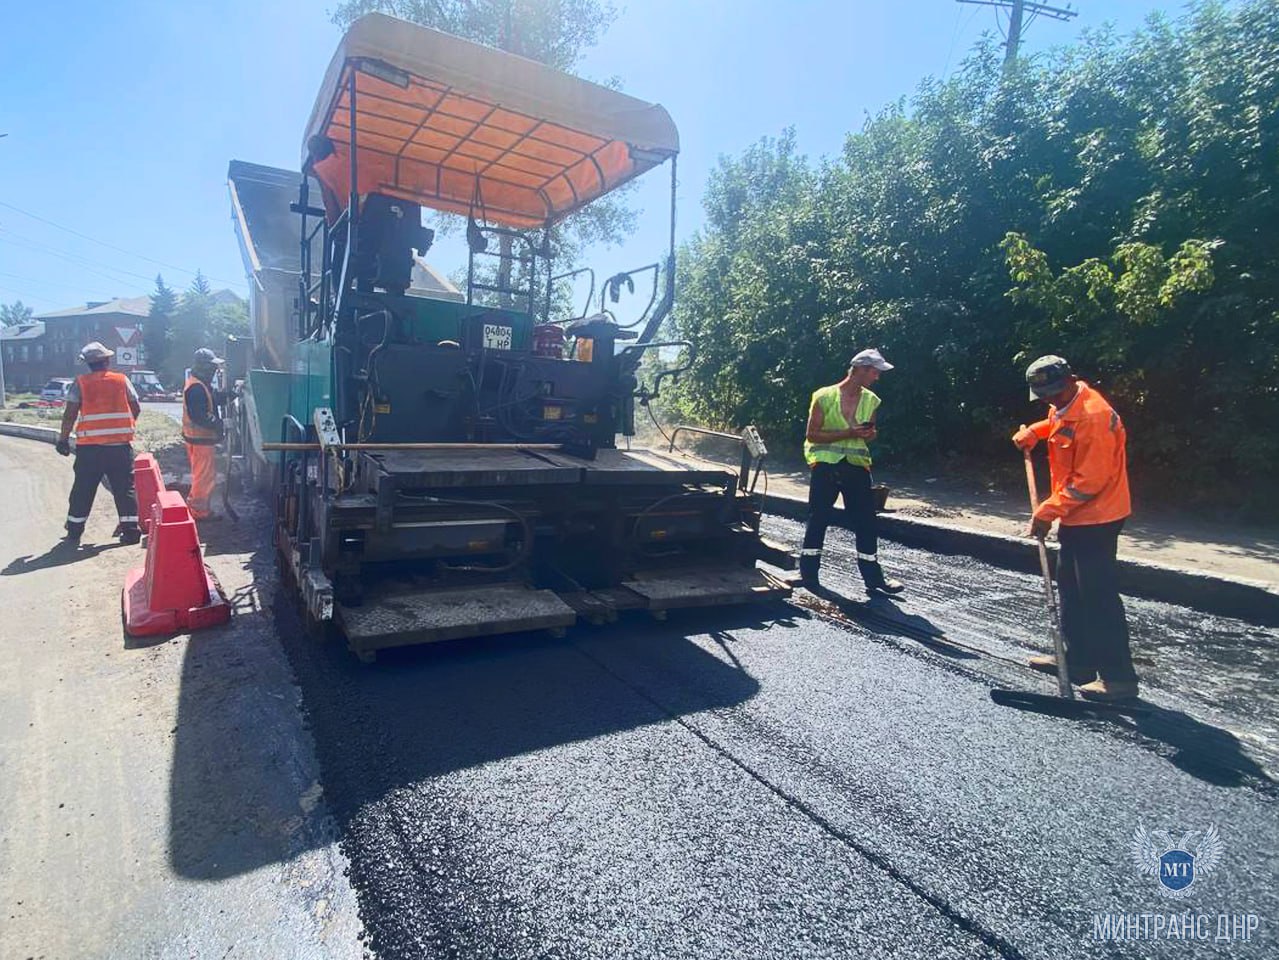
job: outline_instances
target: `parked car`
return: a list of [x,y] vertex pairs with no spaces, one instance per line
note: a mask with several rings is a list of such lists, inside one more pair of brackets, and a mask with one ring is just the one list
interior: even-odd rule
[[66,396],[74,380],[67,378],[55,378],[48,381],[40,392],[40,400],[58,403],[65,403]]
[[176,393],[166,389],[153,371],[145,370],[134,370],[128,374],[141,402],[172,402],[181,399]]

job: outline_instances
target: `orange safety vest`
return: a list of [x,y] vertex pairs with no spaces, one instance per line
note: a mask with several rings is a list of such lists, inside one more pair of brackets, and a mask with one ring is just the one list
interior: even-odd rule
[[196,424],[190,417],[187,406],[187,394],[192,388],[197,386],[205,392],[207,399],[207,409],[211,416],[216,416],[216,411],[213,395],[208,385],[196,377],[189,376],[184,386],[183,397],[183,421],[182,425],[184,440],[189,444],[200,446],[213,446],[219,441],[216,429],[206,426]]
[[1076,397],[1062,411],[1052,407],[1048,418],[1030,426],[1038,438],[1048,440],[1052,491],[1034,514],[1037,519],[1049,521],[1059,518],[1064,526],[1096,525],[1123,519],[1131,515],[1131,501],[1126,466],[1126,431],[1119,416],[1101,394],[1081,380]]
[[78,446],[131,444],[134,437],[134,419],[129,402],[128,379],[123,373],[109,370],[99,370],[77,377],[81,401],[75,432]]

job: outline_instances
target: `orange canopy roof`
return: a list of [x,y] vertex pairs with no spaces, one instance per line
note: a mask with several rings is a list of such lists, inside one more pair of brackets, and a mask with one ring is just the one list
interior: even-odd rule
[[[329,195],[343,204],[350,191],[350,76],[356,74],[357,193],[382,192],[446,212],[482,214],[488,221],[512,227],[535,227],[555,222],[678,153],[678,133],[665,109],[527,59],[381,14],[369,14],[352,23],[330,64],[306,130],[302,156]],[[315,160],[309,145],[317,135],[327,137],[334,151]]]

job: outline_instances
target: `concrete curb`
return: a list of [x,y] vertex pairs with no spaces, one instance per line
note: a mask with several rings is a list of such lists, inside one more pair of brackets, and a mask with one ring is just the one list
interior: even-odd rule
[[[1124,594],[1191,607],[1209,613],[1241,619],[1268,626],[1279,626],[1279,591],[1265,583],[1239,578],[1232,578],[1150,562],[1120,557],[1118,561],[1120,591]],[[1039,573],[1038,552],[1032,540],[921,519],[887,514],[879,514],[880,535],[903,544],[939,553],[967,555],[1009,569],[1030,573]],[[772,494],[765,497],[765,511],[801,522],[806,517],[807,505],[803,500]],[[1050,563],[1055,568],[1056,546],[1049,544]]]
[[52,445],[56,443],[60,432],[58,428],[4,422],[0,422],[0,435],[12,436],[35,440]]

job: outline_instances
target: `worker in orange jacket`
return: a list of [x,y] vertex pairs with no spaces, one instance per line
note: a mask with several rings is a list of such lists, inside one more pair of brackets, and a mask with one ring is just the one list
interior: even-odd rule
[[216,446],[223,438],[225,433],[213,384],[218,368],[225,362],[208,348],[200,348],[195,352],[191,369],[183,391],[183,435],[191,468],[192,481],[187,504],[194,519],[207,519],[213,516],[211,507],[216,483]]
[[[1084,697],[1097,700],[1127,699],[1138,695],[1138,679],[1132,663],[1125,612],[1117,587],[1117,540],[1131,509],[1126,463],[1126,432],[1121,418],[1099,392],[1073,374],[1067,360],[1051,355],[1039,358],[1025,371],[1031,397],[1049,403],[1049,417],[1018,431],[1011,440],[1020,450],[1029,451],[1041,440],[1048,442],[1052,492],[1034,512],[1029,533],[1043,540],[1056,520],[1060,547],[1057,571],[1068,673]],[[1031,667],[1056,675],[1054,656],[1032,658]]]
[[136,544],[141,538],[133,476],[133,442],[135,421],[140,412],[139,400],[130,380],[125,374],[108,369],[114,352],[97,341],[86,344],[79,357],[89,368],[89,372],[76,378],[68,391],[56,451],[63,456],[71,455],[70,436],[74,425],[76,439],[74,477],[65,525],[67,543],[74,545],[80,541],[100,483],[105,475],[110,483],[118,517],[116,532],[122,543]]

